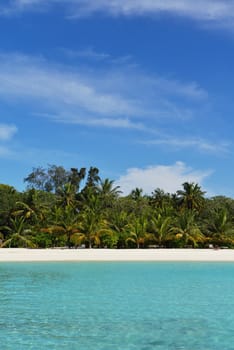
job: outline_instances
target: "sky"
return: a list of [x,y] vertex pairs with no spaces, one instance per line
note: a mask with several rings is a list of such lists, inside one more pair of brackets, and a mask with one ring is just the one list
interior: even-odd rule
[[0,183],[9,184],[21,191],[25,190],[24,178],[36,167],[47,167],[51,164],[61,165],[68,169],[94,166],[99,168],[101,178],[114,180],[125,195],[138,186],[149,195],[156,187],[171,193],[177,192],[185,181],[198,183],[208,196],[222,195],[234,197],[234,147],[233,143],[234,109],[234,0],[129,0],[0,0]]

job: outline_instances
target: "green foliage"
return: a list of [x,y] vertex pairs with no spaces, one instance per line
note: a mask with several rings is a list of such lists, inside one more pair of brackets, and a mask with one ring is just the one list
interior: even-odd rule
[[188,209],[181,214],[179,214],[175,221],[175,225],[172,227],[171,232],[174,236],[170,237],[180,246],[178,247],[185,247],[191,244],[194,248],[198,246],[198,244],[203,242],[204,240],[204,236],[201,231],[196,222],[195,217],[195,212],[192,211]]
[[222,209],[217,209],[213,211],[211,217],[210,215],[210,220],[207,220],[206,225],[207,223],[207,229],[209,233],[210,238],[215,240],[219,239],[234,239],[234,228],[231,220],[226,209],[220,208]]
[[152,241],[156,240],[155,239],[154,235],[148,232],[148,222],[147,217],[142,215],[142,216],[137,217],[134,215],[130,218],[130,222],[127,226],[127,231],[128,235],[126,239],[126,243],[133,243],[135,244],[137,248],[144,247],[148,243],[149,245]]
[[65,236],[66,238],[66,242],[65,244],[69,249],[72,245],[72,237],[73,237],[80,234],[80,232],[78,226],[78,219],[77,215],[74,210],[72,206],[66,206],[63,210],[63,208],[54,206],[54,210],[53,214],[51,217],[52,219],[49,225],[40,231],[45,232],[51,234],[51,237],[52,241],[55,245],[55,247],[58,243],[58,242],[57,238],[60,237],[60,241],[65,241]]
[[25,192],[17,192],[12,186],[0,184],[0,243],[2,247],[38,247],[42,248],[62,246],[75,247],[82,245],[87,247],[130,248],[146,248],[152,245],[162,247],[207,247],[208,245],[234,247],[234,199],[223,196],[218,196],[211,198],[204,198],[205,193],[198,184],[185,182],[182,186],[182,190],[178,190],[175,194],[165,193],[162,189],[156,188],[151,195],[144,195],[142,189],[138,188],[133,189],[128,196],[121,196],[121,188],[114,185],[114,181],[100,178],[99,169],[91,166],[87,172],[85,168],[65,170],[62,166],[49,165],[47,169],[39,167],[34,169],[26,178],[27,188]]
[[157,216],[153,216],[150,222],[151,226],[151,229],[159,246],[161,246],[170,238],[171,230],[172,230],[171,226],[171,222],[172,220],[170,216],[162,216],[159,212]]
[[13,219],[12,217],[10,220],[10,224],[9,226],[5,226],[4,229],[9,233],[4,241],[1,245],[1,247],[26,247],[35,248],[36,246],[33,241],[32,238],[32,229],[27,227],[23,216]]
[[28,189],[32,188],[43,191],[56,193],[63,188],[65,184],[70,183],[74,188],[76,193],[80,186],[81,181],[85,178],[86,168],[81,168],[79,172],[77,168],[72,168],[68,171],[63,168],[65,167],[53,165],[49,165],[47,169],[41,167],[33,168],[33,170],[24,180],[27,184]]
[[15,210],[17,201],[21,200],[22,194],[18,193],[15,188],[11,186],[3,184],[0,184],[0,226],[8,225],[9,223],[12,212]]
[[200,210],[204,204],[204,196],[205,192],[201,190],[201,188],[198,184],[185,182],[182,186],[183,186],[183,190],[178,190],[177,193],[178,205],[186,209],[191,210]]

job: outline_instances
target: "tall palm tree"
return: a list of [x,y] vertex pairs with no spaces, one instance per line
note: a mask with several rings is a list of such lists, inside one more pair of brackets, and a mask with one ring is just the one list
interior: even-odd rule
[[82,180],[84,180],[86,173],[86,168],[82,168],[79,170],[76,168],[71,168],[68,177],[68,181],[73,187],[76,193],[78,192],[80,188],[80,184]]
[[165,191],[159,188],[157,188],[151,193],[150,200],[150,205],[155,208],[160,208],[158,209],[164,210],[168,207],[171,207],[172,205],[171,200],[171,196],[169,193],[165,193]]
[[67,183],[63,185],[65,186],[58,188],[57,195],[57,201],[59,206],[66,207],[71,207],[75,208],[76,204],[76,187],[70,182]]
[[102,179],[100,183],[97,187],[97,193],[99,196],[102,203],[103,210],[110,207],[113,206],[114,201],[116,200],[121,192],[120,190],[120,186],[114,186],[114,182],[113,180],[105,179],[103,181]]
[[116,197],[121,193],[120,188],[120,186],[115,186],[114,188],[114,180],[110,180],[107,178],[103,180],[101,180],[101,181],[97,188],[98,193],[104,195],[102,196],[107,196],[112,195],[110,196]]
[[204,194],[207,192],[202,191],[200,186],[198,184],[186,182],[181,186],[183,186],[183,190],[179,190],[177,191],[178,205],[190,210],[194,210],[195,209],[199,211],[203,205],[204,203]]
[[79,214],[79,229],[81,233],[85,236],[85,239],[88,243],[89,248],[92,248],[93,244],[99,246],[101,242],[100,235],[105,225],[105,221],[103,215],[102,207],[100,198],[98,194],[93,192],[90,187],[86,192],[86,197],[83,203],[83,207]]
[[136,188],[131,191],[130,196],[132,199],[136,201],[142,198],[143,196],[143,189],[141,188],[136,187]]
[[90,167],[88,173],[87,179],[85,187],[87,187],[96,188],[100,180],[99,171],[99,169],[95,167]]

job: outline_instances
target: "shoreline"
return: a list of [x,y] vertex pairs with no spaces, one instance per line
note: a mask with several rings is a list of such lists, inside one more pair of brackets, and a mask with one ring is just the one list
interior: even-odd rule
[[217,249],[219,250],[211,249],[65,249],[61,248],[51,249],[38,249],[16,248],[0,248],[0,263],[5,262],[106,262],[132,262],[201,262],[234,262],[234,250],[228,249]]

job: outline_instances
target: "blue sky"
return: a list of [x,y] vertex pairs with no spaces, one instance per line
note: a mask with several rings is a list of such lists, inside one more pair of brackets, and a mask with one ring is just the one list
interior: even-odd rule
[[99,168],[101,177],[115,180],[126,194],[136,187],[142,187],[147,194],[159,187],[171,193],[179,189],[184,181],[198,182],[209,196],[221,194],[234,197],[233,175],[234,73],[234,0],[198,0],[194,2],[187,0],[64,0],[1,0],[0,7],[0,183],[7,183],[22,191],[25,187],[23,180],[34,167],[51,164],[62,165],[66,168],[95,166]]

